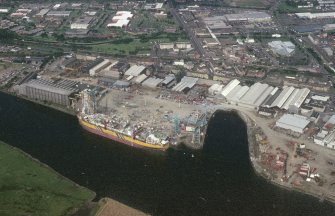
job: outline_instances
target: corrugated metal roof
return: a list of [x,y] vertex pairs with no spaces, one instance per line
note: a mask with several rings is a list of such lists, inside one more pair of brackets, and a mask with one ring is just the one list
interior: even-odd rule
[[138,76],[144,71],[146,67],[141,65],[134,65],[130,67],[125,73],[126,76]]
[[180,92],[187,88],[191,88],[190,89],[195,85],[198,80],[198,78],[190,77],[186,77],[186,76],[182,78],[181,82],[177,84],[177,85],[172,88],[173,91],[177,91]]
[[142,83],[142,86],[149,87],[149,88],[153,88],[158,87],[156,86],[164,80],[162,79],[151,77],[147,79]]
[[300,115],[284,114],[277,122],[282,124],[289,125],[294,127],[301,128],[302,130],[311,122],[305,118],[307,117],[305,117]]
[[249,91],[240,99],[240,102],[252,105],[254,105],[254,104],[256,101],[264,92],[269,86],[270,85],[266,84],[259,83],[258,82],[256,83],[250,87]]
[[136,79],[135,82],[136,83],[140,84],[141,83],[146,79],[147,79],[147,76],[144,74],[139,75]]
[[221,93],[225,98],[230,92],[231,91],[238,85],[239,85],[240,81],[236,79],[234,79],[230,81],[223,89]]
[[293,87],[284,86],[284,89],[283,90],[273,103],[269,106],[272,107],[276,107],[281,108],[285,102],[289,97],[291,95],[295,88]]

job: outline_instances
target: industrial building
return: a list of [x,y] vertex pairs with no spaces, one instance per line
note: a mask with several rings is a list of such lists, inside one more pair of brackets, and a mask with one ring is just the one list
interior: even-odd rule
[[226,97],[235,87],[239,85],[240,81],[236,79],[232,80],[223,88],[223,89],[221,93],[222,96]]
[[79,91],[75,87],[77,82],[65,80],[57,81],[41,79],[33,79],[28,82],[23,84],[18,87],[18,93],[31,99],[37,100],[43,102],[49,102],[65,106],[70,106],[70,97],[73,93]]
[[95,66],[89,70],[90,77],[91,76],[95,76],[96,74],[97,73],[106,68],[110,65],[111,65],[111,62],[108,60],[106,59],[104,60],[100,63]]
[[143,74],[139,75],[134,81],[135,83],[140,84],[148,78],[147,75]]
[[273,89],[274,88],[266,84],[259,83],[257,82],[249,88],[249,90],[239,99],[238,104],[240,106],[242,106],[250,108],[257,108],[265,99],[271,92]]
[[295,13],[298,18],[316,19],[324,19],[335,18],[335,12],[330,12],[318,13],[314,13],[307,12],[303,13]]
[[165,79],[161,82],[163,83],[161,83],[163,87],[171,88],[175,83],[176,85],[176,79],[174,74],[169,74],[169,75],[165,77]]
[[289,114],[284,114],[276,123],[276,127],[282,128],[283,129],[288,130],[301,134],[303,134],[304,131],[307,126],[308,126],[310,122],[306,117],[299,115],[293,114],[295,115]]
[[135,76],[135,77],[140,75],[141,74],[145,72],[146,68],[145,66],[141,65],[134,65],[132,66],[125,72],[125,76]]
[[335,149],[335,115],[333,115],[326,121],[323,127],[319,133],[314,137],[314,143],[318,145],[319,145],[333,149]]
[[72,11],[50,11],[45,15],[49,16],[60,17],[66,17],[70,16],[71,12]]
[[163,79],[151,77],[149,77],[149,78],[145,80],[142,84],[143,87],[152,88],[156,88],[163,80]]
[[245,12],[234,14],[229,14],[225,15],[226,20],[229,22],[243,21],[254,22],[259,22],[270,21],[272,16],[265,12],[249,11],[250,12]]
[[223,85],[221,85],[216,83],[212,85],[208,90],[209,94],[215,96],[213,95],[217,95],[221,93],[223,88]]
[[95,60],[85,65],[81,68],[81,71],[84,73],[89,73],[90,71],[90,69],[94,68],[94,67],[104,61],[104,59],[100,58],[96,58]]
[[110,23],[106,26],[109,27],[118,27],[120,28],[127,27],[129,23],[133,16],[133,14],[129,11],[118,11],[114,17],[112,19],[112,23]]
[[179,42],[175,42],[177,43],[159,43],[159,47],[161,50],[168,49],[188,49],[192,48],[192,47],[191,43]]
[[45,16],[50,10],[51,9],[46,8],[45,9],[41,9],[39,13],[35,14],[35,17],[40,17],[41,18]]
[[273,41],[268,43],[269,46],[274,53],[283,56],[289,56],[293,54],[295,50],[295,46],[292,42],[288,41],[282,42],[284,41]]
[[284,86],[282,90],[277,87],[270,86],[267,84],[260,83],[258,82],[249,87],[240,85],[240,81],[236,79],[230,81],[227,85],[223,87],[222,85],[216,84],[212,85],[208,90],[210,95],[220,95],[224,97],[228,103],[236,104],[236,105],[245,107],[253,109],[259,109],[260,107],[267,108],[273,108],[277,109],[288,110],[293,113],[298,113],[300,109],[310,92],[311,91],[307,88],[298,89],[293,87]]
[[174,91],[187,93],[190,89],[192,89],[194,85],[195,85],[198,80],[198,78],[184,76],[178,84],[171,89]]
[[223,29],[232,28],[232,26],[231,25],[227,25],[227,20],[225,16],[215,16],[211,17],[207,17],[203,18],[204,23],[211,29]]
[[88,28],[92,22],[93,21],[93,17],[86,16],[84,17],[78,18],[76,21],[71,24],[70,28],[73,29],[88,29]]
[[9,9],[5,8],[0,8],[0,13],[8,13],[9,11]]
[[323,30],[326,31],[334,31],[335,29],[335,24],[327,24],[323,26]]

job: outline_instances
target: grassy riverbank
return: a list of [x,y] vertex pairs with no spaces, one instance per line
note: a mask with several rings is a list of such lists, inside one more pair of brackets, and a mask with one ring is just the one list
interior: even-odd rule
[[67,215],[71,213],[87,201],[91,201],[95,196],[94,192],[79,186],[67,179],[63,177],[45,165],[35,160],[21,151],[2,142],[0,142],[0,215],[6,216],[19,215],[46,215],[50,216]]

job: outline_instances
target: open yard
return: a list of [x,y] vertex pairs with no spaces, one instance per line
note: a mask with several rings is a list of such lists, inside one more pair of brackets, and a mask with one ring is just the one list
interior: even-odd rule
[[65,178],[61,176],[46,166],[38,162],[16,149],[0,141],[0,215],[4,216],[23,215],[35,215],[61,216],[70,214],[72,209],[79,207],[86,202],[92,200],[95,196],[94,192],[88,190],[77,185]]

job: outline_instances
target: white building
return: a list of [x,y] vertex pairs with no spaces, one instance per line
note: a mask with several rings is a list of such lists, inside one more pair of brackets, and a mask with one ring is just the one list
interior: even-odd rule
[[302,134],[303,133],[305,128],[307,127],[310,122],[306,117],[299,115],[293,114],[295,115],[289,114],[284,114],[276,123],[276,127],[277,127],[295,132]]
[[271,41],[273,42],[269,42],[268,44],[273,52],[279,55],[286,56],[290,56],[295,50],[295,46],[292,42],[288,41]]
[[320,19],[335,18],[335,12],[331,12],[319,13],[313,13],[307,12],[305,13],[295,13],[298,18],[302,18],[315,19]]
[[125,73],[126,76],[134,76],[136,77],[143,73],[144,73],[144,72],[146,68],[145,66],[139,65],[134,65],[130,67]]
[[4,8],[0,8],[0,13],[8,13],[9,11],[9,9]]
[[129,23],[133,16],[133,14],[129,11],[118,11],[114,17],[112,19],[112,23],[110,23],[106,26],[109,27],[118,27],[120,28],[127,27]]
[[217,95],[221,93],[223,88],[223,85],[215,83],[215,84],[212,85],[208,90],[208,91],[210,95]]
[[91,76],[95,76],[96,74],[97,73],[104,69],[110,65],[111,65],[111,62],[108,60],[106,59],[94,67],[89,70],[90,77]]
[[221,95],[225,97],[238,85],[239,85],[240,81],[236,79],[232,80],[223,88],[223,89],[221,93]]
[[76,21],[71,24],[70,28],[73,29],[88,29],[88,28],[90,25],[93,19],[93,17],[83,17],[76,20]]

